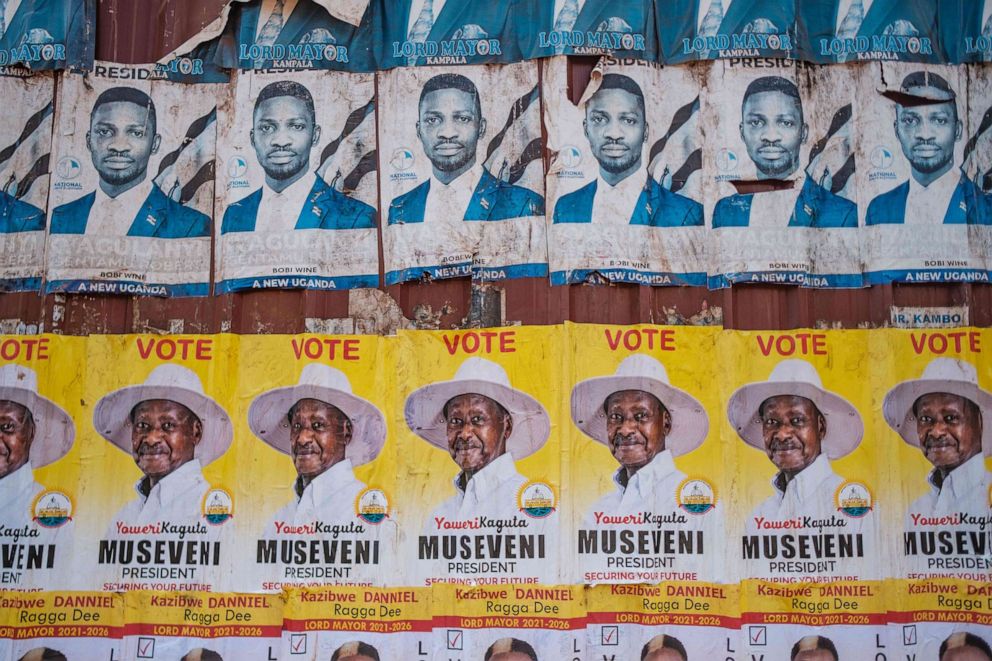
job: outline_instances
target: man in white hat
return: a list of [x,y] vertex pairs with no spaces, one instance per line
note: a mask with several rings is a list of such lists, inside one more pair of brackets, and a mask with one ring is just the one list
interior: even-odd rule
[[[9,530],[18,532],[18,544],[52,544],[57,552],[62,542],[71,539],[71,520],[67,518],[56,527],[41,525],[33,510],[35,503],[46,488],[35,481],[33,470],[52,463],[66,455],[72,447],[75,430],[73,421],[66,412],[52,401],[39,395],[36,372],[27,367],[15,364],[0,366],[0,523]],[[0,585],[6,589],[27,587],[29,571],[16,571],[16,567],[4,567],[13,570],[2,572],[5,579]],[[55,586],[50,584],[40,586],[52,590]],[[45,580],[40,574],[36,580]]]
[[[259,556],[278,564],[280,583],[329,583],[382,582],[383,568],[393,564],[383,553],[392,554],[393,548],[380,549],[380,542],[395,539],[395,524],[388,518],[376,524],[360,519],[356,504],[367,485],[356,478],[353,468],[372,462],[379,454],[385,444],[386,428],[383,415],[373,404],[353,394],[349,379],[340,370],[314,362],[305,366],[297,384],[264,392],[253,401],[248,414],[249,427],[257,437],[277,450],[291,457],[298,476],[293,485],[294,498],[273,517],[259,543]],[[321,540],[338,540],[341,553],[336,557],[292,552],[302,542],[306,549],[324,549]],[[289,561],[317,557],[317,563]]]
[[[624,579],[611,580],[608,576],[610,569],[629,575],[633,570],[664,568],[657,556],[678,556],[675,564],[666,565],[678,571],[702,570],[697,560],[716,557],[706,553],[708,542],[716,549],[713,523],[718,514],[710,507],[700,514],[691,513],[679,506],[678,495],[687,476],[676,467],[673,459],[702,445],[708,431],[708,417],[701,403],[686,392],[671,385],[664,365],[649,355],[635,354],[623,360],[613,375],[589,378],[577,384],[571,392],[571,417],[577,427],[593,440],[606,446],[619,465],[613,477],[616,489],[599,499],[586,514],[579,535],[579,549],[585,582],[628,582]],[[614,538],[637,529],[658,530],[658,521],[664,522],[664,534],[671,537],[673,544],[662,544],[650,554],[653,558],[625,558]],[[637,579],[655,582],[660,578],[647,573]],[[711,564],[708,571],[718,571],[717,564]],[[608,553],[601,549],[613,546],[614,552]],[[632,548],[643,548],[638,542]]]
[[[992,475],[986,468],[986,457],[992,456],[992,425],[984,426],[984,414],[992,409],[992,393],[979,387],[977,371],[972,364],[958,359],[936,358],[928,364],[920,378],[902,382],[888,392],[883,403],[883,412],[887,423],[910,445],[919,448],[932,467],[927,479],[930,490],[911,504],[907,512],[903,547],[913,573],[953,574],[957,571],[971,573],[979,569],[992,580],[992,563],[988,559],[988,546],[972,546],[969,535],[955,535],[959,531],[975,532],[980,537],[987,534],[990,519]],[[948,564],[943,556],[980,556],[951,558],[955,564]],[[950,542],[946,545],[941,541],[944,536]]]
[[[541,540],[545,558],[526,558],[514,564],[519,579],[537,575],[546,582],[557,581],[557,511],[537,520],[523,514],[517,497],[528,480],[516,470],[515,461],[531,455],[544,445],[550,435],[550,420],[544,407],[532,396],[511,387],[504,367],[486,359],[474,357],[464,360],[453,379],[422,386],[407,397],[404,410],[406,423],[417,436],[448,453],[460,470],[454,481],[454,494],[440,505],[429,517],[421,544],[434,542],[459,523],[482,519],[520,522],[511,531],[520,535],[548,536]],[[507,574],[496,565],[507,565],[508,556],[500,554],[483,559],[473,554],[471,558],[457,558],[477,563],[449,562],[443,572],[445,576]],[[482,565],[494,571],[477,571]]]
[[[845,399],[824,389],[818,370],[807,361],[791,359],[778,362],[768,380],[744,385],[732,394],[728,403],[728,417],[741,440],[765,453],[778,470],[772,481],[773,493],[747,517],[742,553],[744,560],[756,561],[747,570],[747,577],[816,576],[840,575],[873,578],[879,570],[864,561],[877,558],[873,510],[842,510],[836,497],[845,480],[833,471],[830,461],[845,456],[857,448],[863,438],[864,426],[857,409]],[[794,525],[796,521],[810,521],[810,527]]]
[[[233,440],[233,429],[229,416],[219,404],[205,394],[199,377],[188,368],[174,364],[164,364],[155,368],[143,383],[124,387],[107,394],[95,405],[93,420],[96,431],[115,447],[131,455],[143,475],[135,485],[136,497],[118,511],[100,545],[100,564],[123,565],[121,576],[124,580],[158,578],[142,560],[143,552],[153,553],[166,546],[159,542],[185,542],[191,545],[218,541],[223,527],[208,520],[205,513],[205,498],[211,489],[201,468],[222,456]],[[196,547],[191,555],[182,547],[183,558],[173,564],[221,567],[219,546]],[[195,573],[184,577],[202,583],[204,577]]]

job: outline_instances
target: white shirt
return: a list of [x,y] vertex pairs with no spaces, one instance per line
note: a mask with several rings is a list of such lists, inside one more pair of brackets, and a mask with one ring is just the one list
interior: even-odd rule
[[304,176],[281,192],[274,191],[266,183],[262,187],[262,196],[257,213],[255,231],[272,232],[285,232],[295,230],[301,211],[306,203],[314,182],[312,176]]
[[144,181],[114,198],[109,197],[98,184],[96,189],[94,202],[91,208],[84,233],[88,235],[125,237],[128,233],[138,212],[151,191],[153,183],[147,176]]
[[[355,477],[351,461],[345,458],[314,479],[299,493],[299,479],[294,485],[294,499],[278,511],[266,528],[264,537],[268,539],[310,540],[314,539],[365,540],[379,541],[379,564],[353,564],[349,577],[332,579],[283,577],[281,570],[275,580],[284,583],[318,583],[325,582],[329,584],[358,583],[387,584],[383,579],[384,570],[395,565],[395,552],[396,526],[391,518],[374,525],[358,519],[356,512],[356,501],[367,485]],[[318,521],[329,526],[356,524],[364,527],[365,533],[340,533],[335,536],[333,532],[300,534],[296,533],[279,532],[276,524],[295,526],[311,525]]]
[[[855,0],[839,0],[835,22],[834,35],[838,34],[842,24],[847,15],[850,8]],[[867,17],[873,2],[873,0],[862,0],[864,21]]]
[[909,509],[907,520],[912,513],[938,516],[954,514],[964,511],[978,515],[989,516],[989,489],[992,484],[992,474],[985,469],[985,457],[979,453],[950,472],[938,488],[935,483],[934,477],[937,472],[935,468],[928,476],[930,491],[913,502]]
[[461,224],[476,188],[482,176],[483,165],[477,162],[471,169],[453,180],[448,185],[435,178],[433,170],[429,180],[429,188],[425,203],[424,224]]
[[[696,26],[698,32],[702,27],[703,21],[711,5],[716,0],[700,0],[697,6]],[[734,0],[722,0],[723,16],[725,18]]]
[[638,513],[646,509],[659,513],[668,513],[679,509],[676,499],[677,487],[687,476],[677,469],[670,451],[665,450],[656,455],[652,461],[637,471],[624,486],[620,478],[621,474],[625,469],[621,467],[612,477],[617,489],[601,498],[590,508],[584,519],[586,527],[595,526],[595,513],[615,514]]
[[762,228],[785,228],[789,223],[801,190],[800,182],[796,182],[795,186],[790,189],[767,191],[753,194],[751,204],[748,226]]
[[[816,528],[759,529],[756,521],[759,517],[769,521],[779,521],[808,517],[817,520],[837,518],[846,522],[845,526],[824,528],[822,534],[863,534],[864,558],[837,558],[834,571],[818,572],[822,576],[858,576],[864,581],[881,575],[878,560],[874,510],[859,518],[848,516],[838,511],[834,495],[845,480],[834,472],[826,455],[820,454],[810,465],[800,472],[787,483],[784,493],[781,488],[781,472],[772,481],[775,493],[759,505],[746,520],[746,534],[772,536],[821,534],[821,530]],[[769,573],[769,561],[765,559],[747,561],[752,564],[744,578],[759,578],[789,576],[802,576],[798,574]]]
[[642,170],[638,170],[621,181],[616,186],[612,186],[603,179],[601,175],[597,175],[597,187],[593,202],[592,215],[592,222],[596,224],[623,225],[629,224],[646,181],[645,174]]
[[909,189],[907,197],[904,224],[925,225],[942,224],[960,178],[960,172],[957,168],[953,168],[924,188],[913,176],[909,177]]
[[[276,0],[264,0],[260,10],[258,20],[255,31],[255,40],[257,40],[263,28],[273,13],[276,5]],[[283,21],[282,23],[284,27],[299,1],[297,0],[284,0],[282,12]]]
[[17,470],[0,479],[0,524],[9,527],[23,528],[24,525],[34,526],[31,508],[34,500],[45,488],[34,480],[33,473],[30,461]]
[[[469,479],[465,488],[461,484],[462,472],[453,480],[456,493],[435,509],[425,526],[425,535],[461,534],[499,534],[495,529],[455,530],[438,529],[435,523],[439,517],[451,521],[463,521],[486,517],[505,520],[516,518],[526,520],[527,528],[511,528],[503,530],[502,535],[545,535],[546,558],[517,560],[513,575],[521,579],[535,577],[543,584],[557,584],[560,547],[558,541],[559,511],[541,519],[535,519],[522,514],[517,501],[518,493],[528,480],[517,471],[512,456],[506,452],[492,461]],[[429,576],[459,578],[482,578],[502,575],[497,572],[462,574],[448,571],[443,559],[426,568],[430,563],[422,563],[421,572],[428,571]]]
[[[408,20],[406,35],[408,36],[418,18],[426,0],[412,0]],[[448,0],[433,0],[432,7],[432,12],[435,25],[437,21],[447,1]]]
[[202,502],[210,486],[203,476],[201,465],[198,459],[194,459],[179,467],[156,483],[146,495],[142,488],[146,478],[139,479],[134,488],[138,496],[119,510],[108,531],[108,538],[122,538],[128,535],[116,535],[118,521],[133,527],[165,521],[178,524],[195,524],[203,521]]

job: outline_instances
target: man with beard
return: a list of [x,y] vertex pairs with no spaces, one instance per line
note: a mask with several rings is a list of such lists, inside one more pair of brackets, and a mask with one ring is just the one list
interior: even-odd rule
[[943,641],[939,649],[938,661],[992,661],[992,649],[986,641],[974,634],[966,632],[959,632],[953,634]]
[[[800,150],[808,138],[809,127],[805,122],[802,102],[798,88],[791,80],[777,76],[768,76],[754,79],[746,89],[743,97],[740,133],[759,180],[789,180],[800,168]],[[829,191],[807,175],[798,194],[791,188],[754,194],[736,194],[719,199],[713,213],[713,227],[782,227],[787,223],[788,227],[853,228],[857,227],[857,209],[855,204]]]
[[796,642],[791,651],[790,661],[839,661],[838,653],[834,644],[830,639],[824,636],[812,635],[803,638]]
[[[864,426],[858,410],[841,396],[824,389],[819,373],[813,365],[803,360],[790,359],[778,362],[768,380],[746,384],[735,391],[728,401],[727,416],[738,435],[746,444],[764,452],[778,471],[772,480],[773,494],[752,511],[746,521],[746,535],[782,536],[797,534],[786,526],[774,524],[805,517],[820,520],[833,520],[843,512],[836,496],[846,481],[832,470],[831,461],[845,456],[857,448],[863,438]],[[874,513],[870,510],[842,516],[836,528],[827,529],[827,533],[862,534],[866,557],[875,560]],[[833,570],[814,573],[851,576],[874,571],[855,560],[849,562],[836,562]],[[755,561],[759,568],[748,568],[748,577],[762,578],[776,575],[767,561]],[[759,522],[770,524],[773,528],[759,527]]]
[[255,102],[250,140],[259,163],[265,174],[264,186],[227,207],[223,219],[221,233],[258,231],[275,232],[310,229],[375,229],[375,208],[339,191],[315,172],[312,182],[309,176],[311,151],[320,141],[321,127],[317,124],[313,99],[308,89],[295,81],[277,81],[263,87]]
[[652,178],[642,166],[644,146],[648,139],[648,124],[646,120],[644,95],[640,87],[632,78],[619,74],[605,74],[598,89],[586,103],[583,127],[592,153],[600,166],[597,179],[577,190],[562,196],[555,205],[553,223],[628,224],[655,227],[703,226],[702,206],[691,199],[672,193]]
[[100,180],[96,190],[78,199],[55,208],[52,214],[51,233],[166,238],[208,237],[210,233],[210,217],[179,203],[164,193],[147,175],[150,157],[159,151],[161,137],[157,132],[156,110],[151,97],[143,91],[128,87],[115,87],[106,90],[98,96],[91,113],[86,143]]
[[[992,408],[992,393],[980,388],[976,367],[959,359],[936,358],[928,364],[920,378],[902,382],[888,392],[883,403],[883,412],[887,423],[907,444],[920,449],[932,468],[927,478],[929,490],[910,505],[905,521],[907,541],[934,530],[933,526],[915,524],[922,517],[929,519],[967,514],[983,522],[983,527],[961,524],[940,526],[940,530],[967,530],[981,535],[989,513],[992,475],[985,467],[985,457],[992,456],[992,428],[984,427],[984,413]],[[908,552],[911,547],[908,543],[904,547]]]
[[[381,538],[388,539],[393,530],[391,520],[372,526],[359,519],[356,505],[366,485],[355,477],[354,468],[371,462],[379,455],[385,443],[386,427],[383,415],[373,404],[353,394],[348,377],[342,372],[327,365],[312,363],[305,366],[296,385],[272,389],[259,395],[252,403],[248,413],[249,426],[257,437],[280,452],[291,457],[297,474],[293,487],[294,498],[277,512],[266,528],[263,539],[292,540],[299,539],[299,534],[280,534],[280,530],[296,530],[319,523],[326,524],[328,533],[313,533],[310,538],[333,540]],[[382,565],[352,566],[347,582],[375,582],[392,560],[386,557]],[[360,535],[330,532],[334,527],[361,524],[367,531]],[[293,583],[280,571],[278,582]]]
[[430,178],[392,200],[388,214],[388,225],[419,223],[435,224],[455,221],[494,221],[544,215],[544,201],[540,195],[526,188],[514,185],[491,174],[477,158],[478,142],[486,135],[487,123],[482,113],[480,96],[474,82],[461,74],[445,73],[433,77],[426,82],[420,94],[416,132],[433,170]]
[[866,225],[895,224],[976,224],[983,218],[992,219],[980,211],[979,206],[984,200],[982,192],[955,164],[955,144],[961,139],[963,126],[959,116],[955,92],[943,77],[928,71],[916,71],[903,78],[900,89],[903,94],[931,101],[906,103],[900,99],[896,103],[894,129],[902,151],[911,168],[911,177],[892,190],[877,196],[870,202],[866,216]]

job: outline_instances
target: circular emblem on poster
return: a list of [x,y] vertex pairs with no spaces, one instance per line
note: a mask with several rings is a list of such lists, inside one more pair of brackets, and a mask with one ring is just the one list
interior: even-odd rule
[[531,518],[545,518],[553,513],[557,508],[558,496],[554,488],[548,483],[537,481],[531,481],[522,486],[517,495],[517,505],[520,511]]
[[870,157],[870,161],[874,169],[881,170],[889,169],[893,160],[893,154],[886,146],[876,146],[871,152]]
[[410,169],[414,163],[414,153],[408,148],[402,147],[394,150],[390,162],[391,167],[397,171],[404,171]]
[[560,153],[563,165],[567,168],[577,168],[582,162],[582,151],[577,147],[573,145],[567,145],[562,148]]
[[226,522],[233,517],[233,498],[225,489],[215,488],[208,491],[204,498],[202,506],[202,513],[207,522],[212,525],[220,525]]
[[860,518],[866,515],[873,509],[873,497],[871,491],[865,484],[854,481],[848,481],[841,485],[835,492],[835,504],[839,512],[853,518]]
[[32,519],[39,525],[45,528],[58,528],[71,520],[74,508],[72,500],[68,495],[63,492],[55,490],[47,490],[40,493],[33,501],[31,508]]
[[716,505],[716,493],[714,487],[707,480],[696,477],[688,477],[679,484],[676,493],[676,501],[681,509],[691,514],[702,515],[712,510]]
[[389,499],[383,490],[377,488],[367,487],[357,496],[355,504],[356,512],[356,516],[369,524],[376,525],[380,523],[389,516]]
[[81,171],[81,166],[79,161],[75,157],[67,156],[59,160],[56,166],[55,173],[58,178],[69,180],[77,178]]
[[717,166],[720,171],[725,172],[736,170],[738,166],[738,158],[734,152],[727,148],[723,148],[718,152],[716,160]]
[[227,174],[230,179],[239,179],[245,176],[248,166],[248,164],[245,158],[241,156],[234,156],[229,159],[227,166]]

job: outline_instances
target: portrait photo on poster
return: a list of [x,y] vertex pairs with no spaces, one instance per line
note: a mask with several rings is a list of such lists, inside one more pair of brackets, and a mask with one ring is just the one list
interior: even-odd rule
[[62,79],[55,125],[60,138],[52,155],[56,164],[51,179],[46,291],[122,293],[168,296],[204,295],[208,293],[210,244],[216,138],[216,101],[225,86],[218,84],[180,85],[149,74],[156,69],[138,65],[123,72],[135,81],[122,82],[120,67],[101,67],[101,74],[70,74]]
[[0,76],[0,97],[19,100],[8,109],[7,119],[0,128],[0,218],[0,291],[35,291],[40,288],[44,267],[44,245],[47,220],[49,179],[54,111],[55,82],[51,74]]
[[379,90],[382,101],[380,125],[380,168],[382,175],[386,284],[427,277],[433,279],[471,275],[486,280],[547,275],[544,215],[544,191],[540,113],[536,62],[526,62],[502,67],[464,67],[455,72],[432,68],[394,70],[379,75]]
[[974,151],[979,139],[971,140],[973,131],[980,136],[983,127],[971,127],[968,109],[969,70],[965,67],[889,63],[867,65],[860,86],[858,113],[865,118],[857,159],[867,166],[859,171],[858,187],[865,230],[865,271],[870,284],[894,281],[988,282],[988,248],[992,235],[989,210],[990,198],[979,185],[983,179],[969,177],[965,162],[965,151],[973,168],[977,156]]
[[754,69],[732,60],[714,63],[710,69],[709,94],[704,101],[704,130],[718,139],[708,142],[704,155],[707,205],[712,204],[711,227],[715,230],[710,287],[724,287],[736,282],[770,282],[815,287],[861,287],[862,283],[857,230],[857,206],[845,190],[854,168],[849,136],[853,128],[850,96],[835,91],[849,88],[848,69],[824,72],[796,62],[780,61],[773,67]]
[[220,109],[223,120],[218,131],[218,211],[216,291],[266,288],[343,289],[378,285],[375,105],[375,90],[372,75],[316,71],[306,72],[258,71],[237,73],[233,98]]
[[[572,104],[565,94],[566,58],[553,58],[545,69],[545,115],[552,158],[548,176],[549,205],[552,210],[549,249],[553,285],[583,281],[595,272],[613,281],[652,285],[681,284],[704,284],[706,268],[703,209],[701,198],[702,137],[699,121],[699,98],[702,68],[696,67],[662,67],[645,63],[632,64],[608,57],[600,59],[578,105]],[[677,94],[661,92],[675,89]]]

